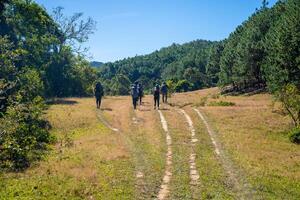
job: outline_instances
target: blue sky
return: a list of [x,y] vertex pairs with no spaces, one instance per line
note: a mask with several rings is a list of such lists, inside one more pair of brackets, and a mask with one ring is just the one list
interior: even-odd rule
[[[251,15],[261,4],[262,0],[105,0],[35,0],[49,11],[58,6],[64,7],[66,15],[70,15],[76,12],[83,12],[86,17],[90,15],[97,23],[97,29],[95,33],[86,44],[90,48],[91,60],[95,60],[104,62],[113,61],[129,57],[150,53],[155,50],[176,43],[183,43],[198,39],[219,40],[226,38],[234,29]],[[269,0],[271,6],[277,1],[275,0]]]

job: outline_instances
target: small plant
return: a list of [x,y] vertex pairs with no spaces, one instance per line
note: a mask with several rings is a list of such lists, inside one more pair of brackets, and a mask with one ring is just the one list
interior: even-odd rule
[[281,89],[283,90],[281,90],[275,94],[276,99],[280,101],[282,104],[284,108],[293,121],[295,127],[299,127],[300,125],[300,92],[296,86],[292,84],[288,84]]
[[298,144],[300,144],[300,128],[298,127],[293,129],[289,132],[289,138],[291,142]]
[[209,105],[210,106],[233,106],[237,105],[233,102],[221,101],[212,101],[214,102],[210,102]]

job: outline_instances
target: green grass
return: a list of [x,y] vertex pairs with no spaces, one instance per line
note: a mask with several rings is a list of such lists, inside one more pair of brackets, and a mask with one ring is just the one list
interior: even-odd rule
[[[156,197],[158,193],[161,180],[162,175],[163,177],[165,162],[165,151],[164,144],[165,140],[162,130],[159,128],[154,128],[151,130],[146,130],[143,126],[143,124],[133,124],[130,129],[131,133],[127,135],[127,136],[131,142],[131,150],[135,160],[136,170],[141,171],[144,175],[144,176],[137,187],[136,195],[137,193],[136,199],[152,199]],[[150,133],[154,137],[159,137],[160,145],[153,144],[153,139],[148,137]],[[132,111],[130,113],[130,119],[135,116]],[[156,122],[159,123],[159,121]]]
[[300,173],[299,146],[290,142],[285,131],[289,126],[289,120],[271,111],[269,107],[257,107],[237,108],[213,109],[206,108],[206,113],[214,129],[219,132],[220,140],[224,145],[226,152],[242,172],[254,189],[258,199],[288,199],[295,200],[300,198]]
[[196,138],[199,140],[195,148],[197,156],[196,163],[197,168],[199,171],[201,186],[200,184],[201,192],[201,199],[235,199],[234,194],[230,185],[227,179],[227,175],[222,165],[214,151],[214,147],[212,143],[209,135],[206,130],[206,128],[200,119],[197,115],[191,111],[190,115],[194,120],[194,126],[196,130]]
[[[51,147],[52,149],[42,162],[36,163],[24,172],[0,174],[0,200],[31,199],[58,199],[121,199],[135,199],[135,182],[134,165],[126,147],[120,139],[120,136],[114,133],[99,122],[94,114],[94,107],[89,106],[89,99],[78,99],[79,103],[73,106],[57,105],[52,105],[47,114],[53,125],[52,134],[57,136],[57,143]],[[79,113],[89,112],[89,116],[83,116]]]
[[177,113],[173,111],[174,112],[164,112],[172,139],[173,162],[172,164],[173,168],[171,169],[172,173],[170,184],[170,195],[169,199],[193,199],[193,193],[191,189],[190,182],[189,158],[191,151],[190,144],[189,146],[190,137],[189,132],[187,128],[183,117]]

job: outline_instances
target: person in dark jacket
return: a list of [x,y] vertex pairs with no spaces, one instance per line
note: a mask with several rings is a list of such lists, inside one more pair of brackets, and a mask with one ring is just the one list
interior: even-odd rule
[[156,109],[156,106],[159,110],[160,93],[160,87],[157,83],[153,90],[154,102],[154,109]]
[[168,88],[165,82],[164,82],[161,87],[161,90],[163,103],[167,103]]
[[139,95],[138,99],[141,106],[142,104],[142,99],[144,94],[143,91],[143,86],[140,82],[138,85],[138,97]]
[[102,98],[104,94],[103,89],[103,88],[100,82],[97,82],[94,89],[94,93],[96,100],[96,105],[98,109],[100,109],[101,103]]
[[133,86],[131,87],[131,91],[132,101],[134,109],[136,109],[137,103],[139,97],[138,86],[138,82],[135,82]]

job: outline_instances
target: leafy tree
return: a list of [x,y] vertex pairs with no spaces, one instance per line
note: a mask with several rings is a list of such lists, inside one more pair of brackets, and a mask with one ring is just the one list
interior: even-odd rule
[[224,43],[222,42],[221,42],[213,45],[210,49],[209,53],[208,62],[206,66],[206,72],[208,79],[210,82],[208,85],[216,86],[219,80],[220,66],[220,58],[221,58],[224,47]]
[[112,82],[113,82],[111,90],[113,95],[119,94],[120,95],[128,95],[130,90],[130,85],[131,83],[129,79],[126,75],[120,74],[114,78]]
[[268,84],[268,88],[273,92],[280,91],[282,87],[289,83],[294,84],[299,90],[300,88],[300,23],[300,0],[287,0],[283,8],[283,5],[278,5],[277,12],[283,12],[282,16],[272,29],[267,36],[266,46],[268,53],[266,61],[264,65],[264,72]]

